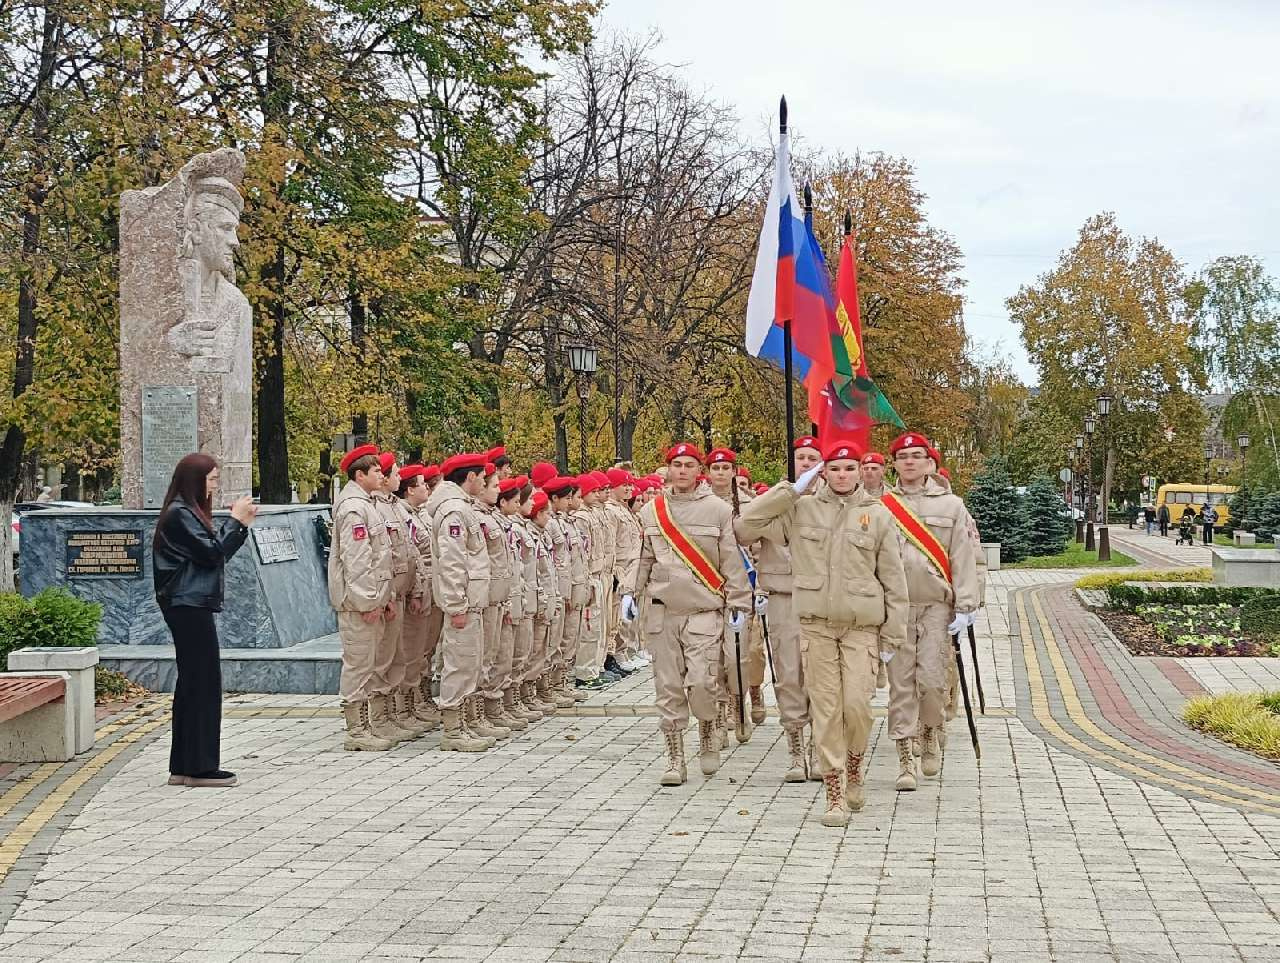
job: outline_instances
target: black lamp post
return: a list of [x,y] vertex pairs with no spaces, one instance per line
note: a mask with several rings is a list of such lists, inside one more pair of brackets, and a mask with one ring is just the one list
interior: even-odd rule
[[1103,451],[1102,472],[1102,485],[1101,526],[1098,532],[1098,557],[1100,562],[1110,560],[1109,535],[1108,527],[1109,521],[1108,514],[1109,510],[1108,441],[1107,426],[1113,398],[1104,392],[1097,397],[1097,410],[1102,426],[1102,447]]
[[1096,547],[1094,527],[1093,491],[1092,476],[1092,440],[1096,427],[1096,420],[1091,412],[1084,417],[1084,432],[1086,439],[1086,469],[1087,485],[1085,539],[1085,551],[1094,551]]
[[1076,434],[1074,441],[1076,459],[1075,461],[1081,511],[1080,517],[1075,520],[1075,542],[1084,543],[1084,521],[1086,513],[1085,506],[1084,476],[1080,469],[1083,464],[1083,453],[1085,442],[1084,434]]
[[1242,473],[1247,457],[1247,451],[1250,445],[1251,441],[1249,434],[1242,432],[1237,437],[1237,448],[1240,452],[1242,464]]
[[580,472],[585,473],[588,469],[586,414],[586,403],[589,395],[591,379],[597,370],[598,362],[598,353],[595,347],[587,345],[576,345],[568,348],[570,366],[575,374],[579,401]]

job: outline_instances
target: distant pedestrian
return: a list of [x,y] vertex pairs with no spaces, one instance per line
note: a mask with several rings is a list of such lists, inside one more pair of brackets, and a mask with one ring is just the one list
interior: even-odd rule
[[1156,519],[1156,512],[1151,506],[1147,506],[1144,510],[1143,514],[1145,525],[1145,529],[1148,536],[1152,535]]
[[1202,509],[1200,515],[1200,520],[1203,526],[1202,538],[1205,546],[1213,544],[1214,528],[1218,519],[1216,510],[1210,505],[1206,504]]
[[1170,520],[1170,514],[1167,505],[1162,504],[1158,510],[1157,517],[1161,538],[1167,537]]
[[208,454],[192,453],[181,459],[176,467],[160,513],[153,543],[153,577],[157,601],[174,640],[178,676],[174,691],[169,785],[194,786],[234,786],[236,774],[219,769],[222,694],[218,638],[213,614],[222,610],[225,564],[243,544],[258,511],[250,496],[241,497],[231,508],[231,516],[215,529],[212,508],[219,481],[219,466]]

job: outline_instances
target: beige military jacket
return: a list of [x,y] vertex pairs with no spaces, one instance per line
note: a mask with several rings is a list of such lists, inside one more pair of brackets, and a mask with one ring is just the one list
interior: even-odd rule
[[490,568],[487,542],[472,500],[457,484],[446,480],[441,482],[432,493],[425,507],[431,518],[433,558],[434,562],[432,583],[435,603],[449,616],[484,609],[488,603]]
[[[785,541],[767,537],[761,537],[754,542],[754,554],[757,573],[757,589],[765,593],[791,594],[793,590],[792,564],[789,544]],[[751,544],[748,527],[743,526],[741,517],[734,519],[735,533],[742,544]]]
[[498,605],[508,602],[512,595],[514,584],[514,564],[508,534],[508,525],[497,508],[476,502],[476,509],[486,541],[490,563],[489,605]]
[[432,603],[432,549],[432,534],[430,524],[430,518],[425,509],[425,503],[416,509],[411,507],[405,501],[404,506],[410,517],[409,538],[410,544],[416,551],[416,586],[412,596],[421,598],[429,611]]
[[589,549],[586,538],[570,513],[557,513],[557,518],[565,535],[570,557],[570,592],[568,596],[572,608],[581,608],[589,602],[589,592],[588,583],[590,574],[589,563]]
[[582,538],[585,546],[589,577],[596,580],[603,573],[605,565],[604,542],[597,511],[583,507],[573,512],[570,517]]
[[634,580],[627,585],[627,591],[638,599],[644,592],[651,601],[662,603],[667,613],[679,616],[729,608],[746,613],[751,609],[752,594],[733,528],[730,508],[704,485],[689,494],[679,494],[667,489],[664,493],[672,520],[700,548],[712,565],[727,580],[721,593],[712,592],[673,550],[658,526],[655,503],[648,504],[640,512],[643,540]]
[[630,584],[634,581],[634,572],[639,560],[643,533],[637,516],[626,505],[611,501],[607,506],[611,517],[615,524],[615,560],[612,574],[620,587]]
[[572,549],[564,522],[560,516],[553,513],[548,520],[544,533],[545,539],[549,547],[551,564],[557,581],[557,595],[562,603],[567,603],[571,597],[573,584],[572,559]]
[[793,580],[794,611],[799,619],[818,619],[834,625],[878,630],[881,651],[896,649],[905,642],[909,606],[906,579],[894,521],[885,507],[858,489],[842,497],[824,486],[811,496],[798,496],[790,482],[781,482],[746,508],[738,523],[742,538],[763,538],[790,546]]
[[390,543],[392,556],[393,580],[392,586],[396,597],[402,600],[409,598],[418,588],[416,568],[418,554],[411,541],[409,510],[397,496],[379,492],[373,499],[384,522]]
[[[975,521],[966,506],[965,513],[967,520],[966,526],[969,535],[974,545],[976,575],[978,591],[979,607],[985,607],[985,593],[988,569],[985,550],[982,549],[981,537]],[[948,479],[940,475],[932,475],[932,479],[941,487],[945,488],[949,492],[953,491]]]
[[390,541],[387,536],[384,521],[372,498],[353,481],[349,481],[341,490],[333,506],[333,531],[328,564],[328,586],[331,603],[337,612],[368,612],[384,608],[392,596],[392,562]]
[[616,538],[617,520],[609,508],[609,502],[605,502],[591,510],[595,520],[597,536],[599,540],[601,563],[601,577],[611,579],[615,570],[617,553]]
[[536,552],[536,618],[549,621],[554,615],[557,606],[563,604],[560,592],[560,575],[554,560],[555,547],[551,534],[549,521],[547,527],[540,530],[531,521],[528,527],[535,540]]
[[533,617],[538,605],[537,573],[537,551],[535,538],[531,533],[532,523],[518,515],[508,519],[510,526],[510,539],[515,562],[514,569],[518,575],[518,591],[513,589],[511,618],[516,621]]
[[909,494],[903,492],[899,483],[888,489],[898,495],[929,528],[947,552],[952,574],[952,584],[948,583],[925,554],[899,532],[899,538],[911,604],[942,603],[953,607],[956,612],[974,612],[980,604],[974,543],[968,530],[968,513],[959,497],[951,493],[949,485],[939,484],[939,479],[927,477],[921,491]]

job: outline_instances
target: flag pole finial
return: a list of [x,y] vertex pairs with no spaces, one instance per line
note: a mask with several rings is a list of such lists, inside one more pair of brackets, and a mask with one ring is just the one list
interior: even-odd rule
[[811,184],[806,182],[803,193],[805,210],[807,214],[811,214],[813,209],[813,202]]
[[785,95],[780,98],[779,119],[779,128],[781,134],[786,134],[788,129],[788,109]]
[[852,218],[850,209],[846,209],[843,222],[844,230],[844,235],[847,237],[852,234]]

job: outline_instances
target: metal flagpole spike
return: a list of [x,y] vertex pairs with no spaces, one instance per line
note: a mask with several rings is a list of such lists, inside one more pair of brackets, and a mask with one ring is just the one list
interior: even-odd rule
[[844,235],[847,237],[852,235],[852,216],[850,210],[846,209],[844,216],[843,227],[844,225]]
[[968,726],[977,762],[980,767],[981,761],[981,752],[965,674],[958,632],[951,636]]
[[746,728],[745,709],[746,694],[743,687],[741,655],[741,634],[740,630],[735,630],[735,641],[736,671],[738,687],[737,702],[738,700],[739,731],[744,733]]
[[985,716],[985,697],[979,668],[976,640],[974,629],[972,625],[968,625],[968,637],[970,645],[970,649],[974,667],[975,683],[979,701],[980,712]]
[[772,654],[770,633],[768,625],[767,614],[762,612],[760,615],[764,640],[770,668],[771,684],[776,685],[776,674]]

